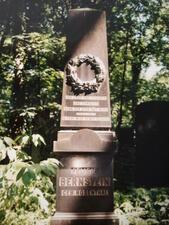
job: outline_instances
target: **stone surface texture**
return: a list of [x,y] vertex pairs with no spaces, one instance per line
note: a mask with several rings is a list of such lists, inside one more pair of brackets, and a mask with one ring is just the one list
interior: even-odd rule
[[[51,219],[51,225],[119,225],[119,220],[113,213],[113,173],[114,155],[116,151],[116,143],[117,141],[115,133],[111,129],[111,123],[110,100],[109,87],[108,66],[105,13],[101,11],[89,9],[79,9],[77,10],[71,10],[68,18],[67,33],[67,59],[70,69],[66,69],[64,80],[62,101],[61,124],[62,130],[58,132],[58,136],[57,141],[54,141],[54,146],[53,150],[56,156],[60,160],[62,167],[58,169],[56,182],[57,184],[56,191],[56,212]],[[78,67],[74,65],[72,59],[83,58],[82,54],[93,59],[101,60],[105,68],[104,78],[99,84],[97,91],[86,91],[85,86],[97,79],[100,71],[100,67],[96,65],[95,69],[91,68],[95,65],[87,60]],[[81,92],[79,86],[76,91],[76,85],[80,83],[82,88],[84,83],[84,88]],[[69,74],[71,69],[71,77]]]
[[[110,102],[109,87],[108,64],[107,48],[106,25],[105,13],[101,11],[91,10],[86,9],[82,10],[71,10],[68,18],[67,31],[67,61],[82,54],[85,55],[91,55],[100,59],[103,64],[105,68],[105,77],[103,82],[101,83],[98,91],[94,93],[86,94],[84,93],[74,94],[72,90],[71,86],[66,84],[67,80],[65,75],[64,80],[62,102],[61,127],[66,128],[74,127],[81,128],[111,128],[111,121]],[[84,82],[93,80],[94,76],[93,71],[90,65],[82,64],[78,69],[78,77]]]

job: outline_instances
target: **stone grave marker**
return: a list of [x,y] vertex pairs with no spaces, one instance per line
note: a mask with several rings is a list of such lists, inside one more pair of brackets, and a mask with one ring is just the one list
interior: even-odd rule
[[119,220],[113,213],[113,168],[114,154],[116,150],[116,138],[115,134],[111,129],[110,95],[109,90],[108,63],[107,51],[106,22],[105,12],[92,9],[76,9],[70,11],[67,27],[67,63],[65,67],[65,73],[62,100],[61,125],[62,130],[58,132],[58,139],[54,143],[54,152],[63,165],[57,173],[56,211],[51,220],[51,225],[119,225]]
[[107,53],[106,26],[105,14],[94,10],[72,10],[68,19],[67,32],[67,52],[68,62],[65,68],[65,75],[63,93],[62,104],[61,127],[83,127],[90,128],[111,128],[110,104],[109,93],[108,61]]

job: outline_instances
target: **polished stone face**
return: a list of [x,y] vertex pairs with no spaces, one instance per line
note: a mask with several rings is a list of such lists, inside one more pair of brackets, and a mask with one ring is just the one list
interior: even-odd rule
[[67,63],[65,69],[65,73],[62,100],[61,125],[62,130],[58,132],[58,140],[54,142],[54,152],[62,164],[62,166],[57,172],[56,214],[51,218],[51,225],[118,225],[118,219],[114,216],[113,211],[113,159],[116,148],[115,146],[116,140],[115,133],[110,131],[111,127],[110,97],[109,90],[108,65],[106,31],[106,24],[105,13],[97,10],[85,9],[71,10],[68,20],[67,37]]
[[[86,10],[85,11],[79,10],[72,10],[69,15],[67,29],[67,62],[70,64],[68,74],[71,71],[73,81],[68,86],[67,81],[67,65],[65,68],[65,73],[63,90],[62,101],[61,127],[68,128],[72,127],[81,128],[111,128],[111,119],[109,91],[108,63],[107,48],[105,17],[105,13],[100,11]],[[91,91],[93,85],[98,84],[99,86],[96,92]],[[84,63],[79,63],[80,59],[86,59]],[[85,86],[89,86],[89,91],[85,91]],[[98,81],[103,74],[103,81]],[[79,91],[79,84],[81,87],[82,91]],[[73,64],[69,63],[73,59]],[[77,62],[78,57],[80,57],[79,61]]]
[[70,155],[65,153],[61,161],[64,168],[60,169],[57,178],[57,210],[67,212],[103,212],[101,211],[111,212],[113,208],[113,188],[112,161],[112,157],[110,154],[100,153],[98,156],[98,153],[93,153],[79,154],[75,153]]

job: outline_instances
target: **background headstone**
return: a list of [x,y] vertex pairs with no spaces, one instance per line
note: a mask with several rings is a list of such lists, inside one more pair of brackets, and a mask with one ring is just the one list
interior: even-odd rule
[[161,187],[169,185],[169,143],[169,102],[151,101],[153,102],[148,102],[140,104],[137,108],[136,115],[136,128],[137,134],[136,132],[137,137],[136,150],[136,183],[139,187],[143,185],[149,187]]

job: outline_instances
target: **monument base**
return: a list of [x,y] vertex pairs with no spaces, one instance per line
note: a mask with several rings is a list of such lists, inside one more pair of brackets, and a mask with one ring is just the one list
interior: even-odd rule
[[111,212],[97,212],[79,213],[70,213],[56,212],[52,218],[51,219],[51,225],[118,225],[120,224],[119,221],[118,217],[116,216]]

